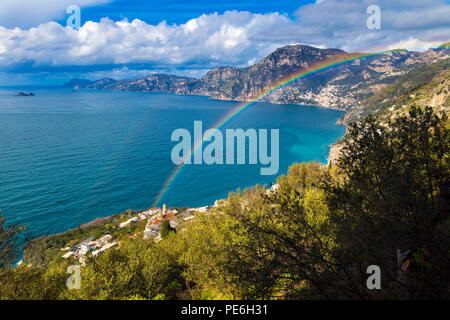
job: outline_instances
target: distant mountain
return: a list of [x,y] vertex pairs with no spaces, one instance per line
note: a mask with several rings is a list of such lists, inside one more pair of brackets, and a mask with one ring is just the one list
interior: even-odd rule
[[[251,100],[291,75],[301,72],[322,63],[352,57],[349,53],[336,49],[323,49],[302,45],[291,45],[278,49],[256,64],[246,68],[226,67],[215,68],[199,79],[162,74],[157,74],[138,79],[116,81],[112,79],[105,79],[94,81],[75,79],[68,82],[66,86],[76,88],[86,88],[110,90],[154,92],[170,92],[178,94],[209,96],[213,99],[243,101]],[[409,71],[421,65],[429,64],[449,57],[449,51],[446,46],[436,49],[431,49],[425,52],[412,52],[405,50],[388,51],[381,55],[377,55],[370,58],[360,59],[336,68],[332,68],[272,93],[266,100],[274,103],[287,104],[309,104],[326,106],[342,110],[348,110],[358,107],[364,101],[391,84]]]
[[298,45],[293,46],[288,46],[278,49],[260,62],[250,67],[241,69],[232,67],[224,67],[213,69],[200,79],[192,89],[192,93],[209,96],[214,99],[229,100],[238,100],[242,101],[249,100],[257,96],[266,89],[272,87],[291,74],[306,70],[312,66],[324,60],[333,60],[345,57],[348,54],[343,51],[335,49],[320,49],[308,46]]
[[113,79],[106,78],[94,81],[79,79],[73,79],[64,85],[66,87],[70,87],[76,89],[84,88],[89,89],[110,90],[131,91],[154,92],[170,92],[180,94],[189,94],[188,85],[198,80],[186,77],[180,77],[172,75],[162,74],[156,74],[154,75],[150,75],[144,78],[127,80],[121,80],[117,81]]
[[64,84],[64,87],[68,87],[76,89],[81,88],[86,88],[91,85],[95,81],[92,81],[84,79],[80,79],[74,78],[76,79],[72,79],[68,82]]

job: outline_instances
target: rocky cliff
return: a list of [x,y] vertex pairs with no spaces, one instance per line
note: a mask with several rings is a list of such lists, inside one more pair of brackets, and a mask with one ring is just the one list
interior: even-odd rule
[[[256,97],[265,90],[272,87],[291,75],[306,70],[314,65],[326,60],[333,60],[345,57],[348,54],[343,51],[334,49],[320,49],[308,46],[296,45],[294,46],[289,46],[278,49],[260,62],[247,68],[241,69],[230,67],[217,68],[209,72],[202,78],[198,82],[192,89],[192,93],[209,96],[216,99],[246,101]],[[304,89],[310,86],[299,83],[298,85]],[[283,101],[274,101],[279,102],[283,103]]]

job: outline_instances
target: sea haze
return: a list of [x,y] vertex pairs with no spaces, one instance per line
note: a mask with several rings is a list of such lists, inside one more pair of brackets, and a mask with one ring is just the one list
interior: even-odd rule
[[[202,120],[204,130],[213,125],[229,111],[237,106],[238,102],[216,101],[204,97],[164,94],[81,90],[76,92],[59,88],[27,88],[35,93],[35,97],[14,97],[22,89],[2,88],[0,92],[0,208],[9,223],[23,223],[37,236],[65,231],[95,218],[122,212],[128,209],[144,209],[151,206],[164,183],[175,167],[170,158],[172,148],[176,143],[171,141],[171,134],[174,129],[185,128],[193,133],[193,121]],[[334,124],[343,112],[319,107],[260,103],[253,106],[228,124],[226,128],[280,129],[280,174],[286,173],[291,163],[315,160],[326,162],[330,145],[344,134],[346,128]],[[193,207],[213,204],[216,199],[223,198],[231,191],[257,184],[268,184],[276,181],[276,176],[260,176],[260,165],[186,165],[172,185],[163,200],[168,206]]]

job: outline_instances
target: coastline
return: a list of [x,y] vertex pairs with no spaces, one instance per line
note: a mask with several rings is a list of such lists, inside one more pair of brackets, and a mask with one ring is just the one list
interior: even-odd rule
[[[50,237],[60,236],[80,229],[87,229],[101,225],[118,216],[132,212],[141,212],[147,210],[154,210],[158,208],[151,208],[138,210],[130,209],[124,212],[118,214],[114,214],[102,217],[97,217],[89,221],[79,225],[75,227],[62,232],[46,234],[35,238],[30,240],[24,245],[24,250],[30,242],[37,241]],[[342,145],[338,142],[344,137],[341,137],[332,144],[331,144],[327,160],[327,164],[334,161],[338,158],[340,150],[342,149]],[[209,208],[214,206],[218,201],[221,201],[225,199],[216,199],[212,205],[206,205],[199,208]],[[276,185],[276,180],[269,184],[267,190],[271,190],[272,186]],[[177,207],[173,209],[191,210],[196,208],[191,208],[185,207],[179,208]],[[18,266],[23,263],[23,256],[22,259],[15,265]],[[312,107],[317,107],[321,108],[321,106],[309,106]],[[292,162],[291,164],[298,163],[296,162]]]
[[[98,212],[94,217],[84,221],[80,219],[70,225],[66,224],[67,229],[65,228],[61,228],[56,232],[52,232],[48,226],[42,229],[44,232],[36,234],[36,239],[44,237],[63,234],[80,228],[85,228],[97,223],[101,223],[111,217],[111,212],[119,212],[124,209],[128,208],[121,208],[116,211],[115,209],[111,210],[107,208],[102,212]],[[325,106],[302,104],[297,104],[275,103],[268,101],[262,102],[265,103],[275,105],[287,105],[290,112],[295,112],[302,109],[331,110],[338,111],[339,115],[343,111],[341,111],[331,107]],[[285,174],[288,172],[280,172],[269,179],[271,180],[263,183],[268,185],[276,183],[276,178],[283,173]],[[187,203],[187,205],[191,205],[198,206],[207,203],[212,204],[218,197],[213,196],[215,199],[208,200],[207,202],[199,201],[199,203]],[[330,152],[320,154],[322,164],[326,164],[327,158],[330,154]],[[227,194],[237,189],[233,188],[228,188],[224,183],[224,188],[228,189],[224,195],[219,194],[219,198],[223,198]],[[289,166],[294,163],[306,161],[298,158],[288,159]],[[146,208],[145,203],[142,205],[135,206],[129,205],[131,206],[125,205],[129,208]],[[179,207],[186,205],[184,201],[180,201],[179,203],[172,203],[168,202]],[[323,144],[319,145],[328,148],[331,142],[334,138],[333,136],[332,139]],[[243,187],[250,187],[258,183],[256,182],[249,184],[244,184]],[[100,92],[104,90],[87,89],[87,90]],[[41,95],[37,98],[41,99],[45,96]],[[56,88],[52,86],[52,89],[61,89],[61,87]],[[178,95],[173,93],[167,93],[170,95]],[[335,116],[330,124],[336,120]],[[319,113],[319,117],[322,117],[322,113]],[[221,100],[211,99],[212,100],[220,101]],[[130,94],[134,92],[126,92]],[[206,98],[205,96],[201,96],[202,98]],[[40,100],[32,100],[36,102]],[[102,216],[105,212],[106,216]],[[49,230],[47,233],[45,229]],[[188,94],[183,96],[189,96]],[[327,123],[326,122],[328,128],[328,121]]]

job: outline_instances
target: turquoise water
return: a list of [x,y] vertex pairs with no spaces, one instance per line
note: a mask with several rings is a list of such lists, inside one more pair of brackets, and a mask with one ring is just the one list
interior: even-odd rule
[[[176,143],[170,141],[172,130],[179,128],[185,128],[192,132],[194,119],[203,121],[203,131],[213,125],[238,103],[234,102],[214,101],[204,97],[146,93],[95,91],[77,91],[53,88],[27,89],[35,93],[36,97],[13,97],[24,89],[4,89],[0,90],[0,208],[10,223],[21,223],[27,225],[36,236],[64,231],[96,218],[122,212],[128,209],[144,209],[151,206],[167,178],[175,167],[170,158],[172,148]],[[290,163],[315,160],[326,162],[330,144],[344,135],[345,128],[334,124],[343,112],[316,107],[259,103],[228,124],[226,128],[280,129],[280,167],[279,174],[286,173]],[[260,165],[187,165],[171,186],[163,201],[169,206],[200,206],[213,204],[216,199],[223,198],[231,191],[257,184],[268,184],[275,181],[276,176],[260,176]]]

